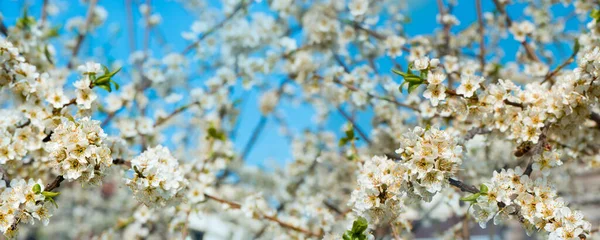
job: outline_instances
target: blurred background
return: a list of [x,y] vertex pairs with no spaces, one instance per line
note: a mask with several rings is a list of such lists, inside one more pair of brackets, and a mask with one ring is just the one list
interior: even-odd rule
[[[182,33],[189,31],[193,23],[198,21],[199,12],[215,12],[219,19],[223,19],[221,1],[207,1],[205,5],[193,11],[184,7],[188,1],[160,0],[147,1],[139,0],[104,0],[97,3],[106,10],[107,17],[106,23],[92,33],[83,43],[80,54],[80,59],[91,59],[104,64],[126,65],[132,53],[144,49],[144,21],[139,9],[142,4],[150,4],[154,16],[161,22],[150,31],[152,36],[148,46],[152,53],[152,57],[160,58],[171,52],[182,52],[191,42],[182,38]],[[276,114],[284,118],[286,127],[282,128],[282,122],[274,117],[264,117],[259,110],[259,98],[261,94],[259,89],[245,91],[239,86],[234,89],[234,95],[241,100],[242,108],[237,134],[233,139],[237,150],[242,151],[251,139],[254,131],[258,127],[265,127],[256,138],[255,144],[246,157],[247,164],[268,170],[292,161],[289,139],[282,133],[287,130],[289,134],[296,135],[307,129],[315,131],[322,129],[334,131],[340,137],[343,132],[342,125],[346,123],[345,118],[338,113],[331,113],[323,126],[314,124],[315,110],[301,102],[283,101],[279,104]],[[442,29],[436,18],[438,11],[435,0],[408,0],[398,2],[402,7],[402,13],[409,18],[403,30],[408,36],[427,35]],[[42,0],[0,0],[0,16],[5,25],[12,26],[25,12],[36,17],[41,12]],[[53,12],[48,19],[58,27],[58,31],[66,32],[65,28],[71,18],[86,16],[87,5],[79,1],[55,0]],[[460,1],[452,11],[462,24],[452,28],[451,32],[460,32],[477,20],[474,1]],[[572,15],[573,8],[557,5],[552,12],[553,16],[565,18],[564,32],[576,32],[580,30],[582,20]],[[201,68],[192,64],[188,70],[192,78],[187,80],[192,85],[198,85],[214,74],[214,70]],[[500,45],[505,55],[500,56],[503,63],[513,61],[520,44],[509,37],[503,40]],[[560,64],[570,53],[571,46],[558,44],[550,48],[550,55],[555,58],[554,65]],[[371,131],[369,122],[373,115],[369,108],[354,113],[357,120],[367,133]],[[273,16],[277,14],[269,10],[268,1],[264,0],[253,4],[249,8],[248,13],[260,12]],[[517,21],[526,19],[523,13],[525,9],[523,4],[515,3],[508,8],[509,14]],[[70,56],[70,51],[61,51],[61,39],[56,39],[58,65],[66,65]],[[512,230],[495,232],[514,233],[514,235],[504,235],[502,239],[526,239],[519,225]],[[473,239],[491,239],[497,237],[489,229],[473,232]],[[126,85],[130,80],[127,75],[128,69],[124,69],[115,79],[122,85]],[[376,62],[380,69],[392,69],[393,65],[389,60],[381,59]],[[281,77],[274,76],[263,80],[270,86],[280,85]],[[483,2],[483,12],[494,10],[492,0]],[[578,181],[596,182],[597,175],[579,177]],[[417,235],[425,238],[430,234],[427,228],[423,228]],[[302,30],[292,34],[298,41],[302,41]],[[384,19],[391,17],[384,13],[380,18]],[[586,216],[593,220],[600,216]],[[220,231],[218,228],[205,231]],[[186,88],[177,90],[185,93]],[[198,223],[199,226],[209,226],[206,224]],[[152,114],[153,110],[151,106],[148,111]],[[173,110],[178,106],[170,106]],[[399,61],[405,66],[404,60]],[[170,145],[167,140],[164,145]],[[212,219],[202,219],[210,222]]]

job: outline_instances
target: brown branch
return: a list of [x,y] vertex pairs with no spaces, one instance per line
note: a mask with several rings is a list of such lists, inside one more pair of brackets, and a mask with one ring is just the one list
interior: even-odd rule
[[463,219],[462,228],[462,239],[465,240],[472,239],[470,238],[469,223],[469,214],[468,212],[464,215]]
[[366,134],[358,125],[351,116],[348,115],[340,106],[336,106],[336,107],[338,111],[346,120],[352,124],[352,126],[363,139],[370,147],[372,144],[372,143]]
[[200,104],[200,103],[196,101],[178,108],[165,117],[160,119],[155,122],[154,127],[157,127],[163,124],[180,113],[181,113],[186,110],[192,106]]
[[130,53],[134,52],[136,48],[135,45],[135,26],[133,16],[133,11],[131,6],[132,4],[132,0],[126,0],[125,3],[125,7],[127,12],[128,32],[128,36],[129,43]]
[[568,59],[567,58],[564,62],[551,72],[550,72],[545,76],[543,81],[541,82],[544,83],[547,81],[550,81],[551,83],[555,83],[554,82],[553,78],[565,67],[574,61],[577,52],[573,52]]
[[443,21],[443,18],[447,13],[444,6],[443,0],[439,0],[435,1],[437,2],[438,11],[440,15],[440,21],[441,21],[443,25],[444,37],[444,42],[442,46],[444,48],[440,48],[440,50],[442,50],[440,55],[444,55],[447,54],[449,48],[450,40],[450,30],[451,26]]
[[[512,20],[506,11],[505,6],[497,0],[493,0],[497,10],[503,15],[505,16],[506,26],[508,28],[512,25],[513,21]],[[527,56],[532,60],[538,62],[540,61],[534,51],[529,44],[525,41],[521,42],[521,44],[524,48],[526,51]]]
[[532,167],[533,163],[529,163],[526,168],[523,174],[524,175],[530,176],[533,170]]
[[600,128],[600,114],[593,112],[591,112],[590,117],[590,119],[594,121],[596,124],[596,128]]
[[[284,228],[292,230],[297,232],[302,233],[308,236],[318,237],[322,237],[322,232],[315,233],[311,231],[291,224],[283,221],[278,218],[275,216],[261,215],[260,218],[265,219],[273,222]],[[227,200],[208,194],[204,193],[205,197],[209,199],[213,200],[222,204],[228,205],[230,207],[234,209],[239,209],[243,206],[241,204],[231,201]]]
[[41,13],[41,22],[44,23],[46,21],[47,17],[47,8],[49,1],[50,0],[43,0],[42,8]]
[[[262,114],[259,120],[259,121],[252,132],[250,139],[249,139],[244,148],[242,152],[241,159],[242,161],[246,159],[247,155],[249,154],[258,138],[262,132],[266,124],[267,120],[267,116],[263,115]],[[279,101],[280,97],[283,93],[283,90],[285,85],[289,80],[290,79],[286,79],[281,82],[281,83],[276,93],[278,101]]]
[[144,35],[144,53],[147,54],[146,52],[148,51],[150,43],[150,33],[151,29],[150,22],[151,2],[151,0],[146,0],[146,4],[148,7],[148,12],[147,12],[145,17],[146,27]]
[[75,46],[73,50],[71,58],[68,63],[67,67],[72,68],[74,63],[73,62],[74,60],[77,56],[81,48],[81,46],[85,38],[85,37],[88,33],[94,13],[94,9],[97,3],[97,0],[90,0],[89,6],[84,27],[83,32],[80,32],[77,37]]
[[253,130],[250,138],[244,147],[243,152],[242,150],[241,161],[245,160],[247,156],[253,148],[253,147],[264,128],[267,122],[267,117],[263,115],[262,115],[259,120],[259,121]]
[[195,41],[191,44],[186,47],[182,52],[183,55],[186,55],[188,53],[195,47],[203,40],[210,35],[223,26],[232,19],[237,13],[246,8],[249,4],[253,2],[254,1],[242,1],[241,3],[236,6],[232,13],[228,15],[225,19],[220,22],[212,27],[203,34]]
[[483,18],[481,3],[481,0],[476,0],[476,7],[478,22],[478,28],[480,37],[479,52],[480,50],[479,57],[481,68],[481,72],[484,76],[485,68],[485,32]]
[[0,18],[0,33],[6,37],[7,35],[8,37],[8,30],[6,26],[3,21],[2,22]]
[[123,165],[129,167],[131,167],[131,162],[120,158],[117,158],[112,160],[112,163],[116,165]]
[[478,193],[480,192],[478,188],[472,185],[466,184],[459,180],[453,179],[454,178],[449,178],[448,180],[449,184],[460,189],[461,191],[465,192],[474,193]]
[[44,190],[45,191],[51,191],[61,186],[59,185],[65,180],[63,176],[61,175],[60,175],[56,177],[52,182],[47,184]]
[[22,128],[27,126],[31,124],[31,119],[28,118],[25,122],[18,124],[14,127],[18,128]]

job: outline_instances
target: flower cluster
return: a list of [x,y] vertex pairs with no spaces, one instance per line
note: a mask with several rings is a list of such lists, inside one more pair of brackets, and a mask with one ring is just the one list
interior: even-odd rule
[[556,189],[549,183],[545,177],[539,178],[535,180],[530,179],[528,175],[524,175],[522,170],[518,166],[517,168],[495,172],[490,183],[486,184],[487,188],[487,192],[477,198],[472,207],[471,211],[482,228],[485,228],[487,221],[494,218],[494,224],[498,224],[504,220],[514,216],[521,222],[529,233],[535,230],[544,230],[549,232],[549,239],[585,239],[590,232],[591,228],[591,224],[583,219],[583,215],[578,211],[574,211],[567,207],[567,203],[561,198],[557,196]]
[[4,181],[1,181],[0,192],[0,229],[7,237],[16,234],[16,226],[21,222],[34,224],[35,220],[41,221],[44,225],[48,225],[48,220],[52,215],[50,210],[51,204],[46,202],[45,201],[45,197],[42,193],[44,189],[42,182],[40,180],[36,181],[30,179],[26,181],[23,179],[15,179],[9,182],[10,187],[7,187]]
[[127,184],[131,189],[136,199],[141,202],[150,207],[155,207],[164,206],[174,201],[182,195],[181,191],[187,185],[187,181],[179,168],[179,163],[171,154],[168,148],[159,145],[153,148],[150,148],[135,158],[131,160],[132,170],[134,171],[133,178],[126,180]]
[[350,198],[349,205],[353,206],[353,210],[357,215],[365,217],[370,223],[377,224],[388,222],[395,219],[403,208],[404,194],[401,180],[406,170],[402,168],[402,165],[398,164],[384,156],[375,156],[363,164],[358,177],[358,188],[353,191]]
[[442,83],[446,80],[446,75],[441,70],[437,68],[439,63],[439,59],[430,59],[427,57],[423,57],[414,61],[414,67],[415,69],[427,74],[427,88],[423,94],[425,98],[430,100],[432,106],[438,106],[439,102],[445,100],[446,96],[446,86]]
[[45,136],[41,128],[39,127],[40,123],[37,119],[27,120],[18,111],[10,110],[0,110],[0,164],[5,164],[10,161],[20,161],[31,151],[42,149],[42,140]]
[[400,148],[396,151],[400,156],[400,162],[396,162],[386,157],[376,156],[364,163],[358,177],[358,188],[353,191],[349,204],[353,206],[354,212],[366,218],[371,222],[378,224],[395,220],[399,215],[405,201],[421,200],[430,201],[435,194],[441,191],[447,181],[457,170],[462,161],[462,147],[458,146],[455,139],[447,132],[437,129],[426,130],[418,127],[404,135]]
[[47,146],[47,150],[50,154],[49,160],[59,174],[66,179],[71,181],[80,179],[85,182],[97,182],[101,179],[106,168],[110,167],[112,164],[111,152],[109,148],[104,142],[106,135],[100,126],[100,122],[87,117],[76,120],[61,118],[61,124],[55,128],[51,136],[51,140]]
[[416,194],[419,198],[430,200],[434,194],[440,191],[445,184],[448,178],[454,175],[462,162],[462,147],[458,145],[456,137],[452,136],[450,132],[432,128],[428,130],[416,126],[412,131],[407,132],[401,140],[400,147],[396,152],[401,158],[401,163],[405,168],[410,169],[403,177],[405,181],[410,182],[409,187],[409,193]]

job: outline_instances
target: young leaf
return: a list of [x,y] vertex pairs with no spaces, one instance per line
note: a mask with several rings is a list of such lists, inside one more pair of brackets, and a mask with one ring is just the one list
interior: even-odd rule
[[362,217],[359,217],[358,219],[353,222],[353,225],[351,231],[355,233],[360,233],[364,232],[367,228],[368,227],[368,223],[366,219]]
[[461,201],[471,202],[475,202],[477,199],[481,194],[482,193],[477,193],[470,195],[466,197],[460,198]]
[[488,189],[487,185],[483,184],[481,184],[480,187],[480,193],[483,194],[487,194],[488,190]]
[[39,194],[41,191],[41,186],[39,184],[35,184],[32,189],[32,190],[35,194]]
[[95,85],[97,86],[103,89],[104,89],[109,92],[112,92],[112,88],[111,88],[110,84],[106,85]]
[[579,51],[581,46],[578,39],[576,38],[575,40],[573,52],[573,55],[576,55]]
[[418,83],[409,83],[408,92],[409,94],[416,89],[422,84]]
[[43,191],[42,194],[43,196],[52,198],[57,196],[60,195],[60,192],[53,192],[47,191]]

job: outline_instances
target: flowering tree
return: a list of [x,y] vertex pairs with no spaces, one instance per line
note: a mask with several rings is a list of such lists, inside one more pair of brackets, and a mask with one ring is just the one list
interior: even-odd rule
[[[167,25],[150,1],[126,1],[131,54],[127,61],[110,61],[110,56],[84,56],[80,51],[87,40],[98,34],[109,13],[95,0],[83,1],[88,9],[84,16],[70,18],[62,29],[53,19],[62,3],[44,0],[40,16],[26,10],[13,26],[0,21],[0,167],[0,230],[8,237],[35,237],[117,239],[154,238],[158,239],[195,238],[202,232],[208,234],[218,225],[230,230],[223,238],[331,239],[414,238],[427,224],[447,222],[449,226],[435,229],[444,239],[469,239],[471,230],[491,225],[520,224],[530,235],[544,239],[592,239],[597,230],[579,209],[597,201],[598,184],[576,186],[577,176],[592,174],[599,165],[600,107],[600,11],[596,0],[535,1],[475,0],[460,6],[476,11],[477,21],[463,24],[452,12],[458,2],[437,0],[439,28],[428,35],[411,36],[403,27],[410,23],[408,5],[388,0],[272,1],[227,0],[216,11],[202,11],[208,4],[201,0],[179,2],[197,19],[182,36],[190,45],[182,49],[167,49],[157,31]],[[263,171],[243,164],[269,119],[277,121],[290,143],[293,161],[280,168]],[[260,121],[240,151],[234,145],[244,99],[238,93],[259,92]],[[312,107],[314,127],[297,134],[286,122],[284,102],[295,102]],[[134,11],[137,7],[143,24],[142,47],[136,47]],[[335,130],[324,127],[331,115],[341,115],[347,123]],[[515,52],[503,52],[505,42],[519,45]],[[574,21],[579,29],[571,33],[563,26]],[[565,8],[568,15],[554,16],[555,8]],[[569,45],[566,58],[554,54]],[[521,5],[524,14],[506,9]],[[366,113],[369,121],[359,121],[355,116]],[[198,73],[206,80],[192,85]]]

